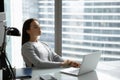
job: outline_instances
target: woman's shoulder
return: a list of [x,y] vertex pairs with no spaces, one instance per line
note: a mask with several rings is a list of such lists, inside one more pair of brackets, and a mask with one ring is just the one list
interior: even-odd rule
[[23,44],[22,47],[29,47],[33,45],[29,42],[27,42]]
[[48,44],[46,42],[40,41],[42,44],[48,46]]

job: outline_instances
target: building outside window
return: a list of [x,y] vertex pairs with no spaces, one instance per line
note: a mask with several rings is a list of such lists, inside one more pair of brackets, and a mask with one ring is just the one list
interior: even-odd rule
[[[41,26],[42,32],[41,38],[40,39],[45,42],[54,50],[57,48],[61,47],[61,54],[63,58],[65,58],[77,60],[81,60],[84,54],[96,51],[100,51],[102,53],[101,60],[104,61],[113,61],[120,60],[120,14],[120,0],[59,0],[57,1],[61,1],[61,6],[59,6],[59,7],[55,5],[57,0],[22,0],[22,21],[24,21],[29,18],[35,18],[39,20]],[[60,33],[61,37],[60,36],[61,41],[61,45],[56,47],[54,46],[58,43],[55,43],[56,39],[55,37],[56,35],[55,30],[57,30],[56,27],[58,27],[58,28],[61,27]],[[58,10],[62,9],[61,15],[58,14],[59,18],[61,16],[62,25],[60,26],[59,25],[57,26],[55,24],[56,22],[58,23],[60,22],[58,18],[58,21],[55,21],[56,16],[55,12],[56,8],[60,8]]]
[[101,0],[69,0],[62,0],[62,22],[63,22],[62,27],[63,31],[62,32],[62,48],[63,56],[70,58],[70,59],[73,58],[77,59],[78,58],[86,53],[92,52],[97,50],[102,51],[102,55],[101,59],[105,61],[107,61],[120,60],[120,52],[119,48],[120,44],[119,45],[120,39],[120,33],[119,35],[120,30],[119,28],[120,24],[119,22],[120,18],[118,17],[120,17],[119,12],[120,14],[120,1],[108,0],[107,1]]

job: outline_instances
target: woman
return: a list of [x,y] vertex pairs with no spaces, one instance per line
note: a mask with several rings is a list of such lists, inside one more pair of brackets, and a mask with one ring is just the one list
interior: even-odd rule
[[40,25],[38,21],[38,20],[32,18],[30,19],[29,19],[24,22],[22,32],[23,32],[22,35],[22,55],[24,60],[26,64],[26,66],[30,67],[43,68],[50,68],[63,67],[67,67],[71,66],[74,67],[78,67],[81,65],[78,63],[73,61],[67,60],[63,60],[62,57],[61,57],[54,52],[44,43],[38,40],[38,39],[41,34],[41,30]]

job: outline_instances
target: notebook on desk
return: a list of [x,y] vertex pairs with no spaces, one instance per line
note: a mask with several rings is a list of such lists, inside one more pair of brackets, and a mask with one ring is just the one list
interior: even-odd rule
[[22,79],[31,78],[32,76],[32,68],[26,67],[28,68],[19,68],[15,70],[15,75],[16,79]]
[[101,53],[98,53],[94,52],[86,55],[84,55],[83,60],[81,64],[80,68],[75,68],[71,67],[66,69],[61,70],[60,72],[73,75],[77,76],[91,71],[95,70],[100,57]]

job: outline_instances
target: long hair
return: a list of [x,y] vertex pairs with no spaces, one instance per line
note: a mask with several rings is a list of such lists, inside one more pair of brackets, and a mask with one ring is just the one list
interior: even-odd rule
[[22,30],[22,45],[30,40],[30,36],[27,32],[27,30],[31,29],[30,28],[30,26],[31,22],[35,21],[39,21],[37,19],[31,18],[29,19],[28,19],[24,22]]

